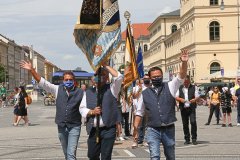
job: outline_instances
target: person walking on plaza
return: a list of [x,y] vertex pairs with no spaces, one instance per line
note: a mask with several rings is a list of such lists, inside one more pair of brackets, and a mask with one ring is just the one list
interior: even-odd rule
[[13,114],[14,112],[13,125],[17,123],[18,115],[17,117],[18,107],[18,98],[19,96],[18,87],[15,87],[14,90],[14,104],[13,108],[14,106]]
[[17,122],[13,124],[15,125],[13,126],[18,126],[19,123],[22,118],[25,122],[25,125],[28,126],[29,124],[28,116],[27,111],[27,106],[28,108],[27,101],[27,96],[28,96],[25,90],[24,86],[20,86],[18,89],[18,93],[19,93],[18,95],[16,104],[18,108],[16,111],[17,118]]
[[222,127],[226,127],[226,115],[228,118],[228,126],[231,127],[232,127],[231,116],[232,111],[231,106],[232,95],[231,94],[228,88],[229,87],[224,87],[222,88],[221,99],[221,106],[223,114],[223,120]]
[[22,61],[20,65],[23,68],[28,70],[39,84],[39,86],[48,92],[52,93],[56,98],[56,113],[55,122],[58,127],[58,135],[63,151],[66,160],[76,160],[76,154],[81,128],[81,116],[79,112],[79,108],[83,95],[83,91],[80,89],[74,86],[75,76],[71,71],[66,71],[63,75],[63,83],[59,85],[55,85],[49,82],[40,76],[35,70],[30,62]]
[[219,118],[220,109],[221,95],[217,86],[215,86],[212,94],[210,95],[208,96],[210,96],[210,100],[209,105],[210,111],[207,123],[204,124],[206,125],[210,125],[213,113],[214,113],[214,111],[216,112],[217,124],[219,124],[220,116]]
[[[146,114],[142,117],[141,122],[138,128],[138,134],[139,134],[138,136],[137,143],[134,143],[132,146],[132,148],[134,148],[138,146],[138,145],[142,145],[146,147],[148,147],[148,145],[146,141],[145,131],[146,129],[146,124],[147,116]],[[141,95],[142,92],[143,91],[149,87],[150,87],[151,83],[150,85],[150,78],[148,74],[145,74],[143,78],[142,79],[143,82],[142,89],[141,93],[138,95],[141,96],[142,94]],[[137,102],[138,104],[138,101]]]
[[[101,78],[101,85],[100,89],[96,89],[96,87],[92,87],[86,91],[86,96],[83,96],[83,99],[80,105],[80,112],[83,117],[87,117],[87,131],[89,132],[88,143],[88,158],[91,160],[111,160],[112,151],[116,135],[116,125],[118,121],[118,107],[117,100],[120,90],[123,79],[122,75],[111,67],[105,64],[101,69],[101,73],[100,74]],[[97,115],[100,115],[100,123],[98,132],[99,138],[99,143],[96,142],[97,122]],[[97,91],[102,97],[102,108],[99,106],[97,106]],[[113,79],[112,83],[108,83],[109,81],[109,73],[112,75]],[[100,80],[97,77],[97,81]],[[101,159],[100,157],[101,154]]]
[[176,121],[175,108],[176,103],[175,96],[177,91],[182,83],[187,73],[188,51],[186,50],[182,50],[180,58],[181,62],[180,73],[169,82],[163,82],[163,73],[161,68],[157,67],[150,68],[148,74],[152,82],[152,86],[148,88],[143,91],[138,104],[134,125],[134,133],[133,135],[136,140],[138,137],[138,127],[142,117],[144,116],[144,110],[148,114],[147,127],[148,125],[147,132],[147,142],[149,146],[150,154],[150,158],[153,160],[160,160],[160,143],[162,143],[164,148],[164,153],[167,160],[175,160],[175,129],[174,122]]
[[[239,85],[240,87],[240,77],[237,77],[236,83],[237,82],[235,86],[236,90],[235,95],[235,100],[237,103],[237,126],[239,126],[240,128],[240,90]],[[237,86],[239,87],[236,87]]]
[[176,94],[176,99],[179,103],[179,108],[180,108],[183,126],[184,136],[185,141],[184,143],[185,145],[190,144],[190,139],[189,122],[190,120],[191,128],[192,144],[195,145],[197,145],[197,130],[196,113],[196,109],[197,105],[196,102],[199,97],[199,95],[198,91],[196,87],[190,83],[190,77],[191,76],[187,75],[184,81],[184,84],[180,86],[180,87],[177,93]]
[[121,106],[121,107],[122,123],[121,121],[122,125],[122,128],[124,125],[124,131],[125,137],[129,137],[130,135],[129,119],[129,114],[131,107],[129,102],[127,102],[127,95],[125,94],[128,94],[124,91],[122,91],[122,93],[120,97],[121,99],[120,98]]
[[0,90],[1,104],[4,109],[6,106],[6,102],[7,92],[6,88],[2,85],[0,85]]

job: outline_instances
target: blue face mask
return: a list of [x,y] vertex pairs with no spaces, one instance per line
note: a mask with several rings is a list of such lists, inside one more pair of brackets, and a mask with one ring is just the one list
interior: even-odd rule
[[72,80],[67,80],[69,81],[65,81],[63,82],[64,86],[68,89],[71,89],[74,85],[74,81]]

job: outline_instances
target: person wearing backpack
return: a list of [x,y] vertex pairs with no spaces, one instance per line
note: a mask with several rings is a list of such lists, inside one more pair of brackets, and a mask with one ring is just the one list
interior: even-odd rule
[[228,88],[229,87],[224,87],[222,88],[221,99],[221,106],[223,114],[223,120],[222,127],[226,127],[226,116],[228,119],[228,126],[230,127],[234,127],[232,126],[231,117],[232,110],[231,108],[231,104],[232,96]]
[[204,125],[210,125],[213,113],[214,113],[214,111],[216,112],[217,122],[218,125],[219,123],[220,117],[219,119],[220,109],[221,95],[217,86],[215,86],[213,90],[213,92],[210,98],[209,106],[210,110],[210,112],[208,120],[206,124]]

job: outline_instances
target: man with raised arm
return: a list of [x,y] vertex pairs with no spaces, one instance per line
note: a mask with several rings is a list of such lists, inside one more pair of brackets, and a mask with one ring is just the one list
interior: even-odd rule
[[183,49],[180,57],[181,63],[180,73],[169,82],[163,82],[163,73],[160,67],[154,67],[149,70],[148,74],[152,82],[152,86],[144,90],[138,104],[135,120],[134,127],[134,133],[133,135],[136,140],[138,137],[138,127],[142,117],[143,117],[145,112],[148,114],[147,127],[148,125],[147,134],[147,142],[149,146],[150,154],[150,158],[153,160],[160,160],[160,143],[162,143],[164,148],[164,153],[167,160],[175,160],[175,129],[174,122],[177,120],[175,114],[175,106],[176,102],[175,97],[177,91],[182,83],[187,73],[188,51]]
[[[117,100],[120,90],[123,79],[122,75],[111,67],[105,64],[101,69],[101,73],[93,81],[101,83],[100,88],[92,87],[88,89],[83,97],[80,107],[80,112],[83,117],[88,119],[86,124],[89,135],[88,140],[88,158],[91,160],[111,160],[113,146],[115,141],[116,135],[116,124],[118,120],[118,105]],[[97,94],[101,94],[102,100],[102,107],[97,105]],[[97,128],[97,114],[100,118],[99,131]],[[110,83],[109,77],[109,72],[112,76],[114,80]],[[99,136],[99,142],[96,141],[96,136]],[[99,80],[98,77],[102,77]],[[101,154],[101,159],[100,157]]]
[[55,85],[49,82],[40,76],[35,70],[30,62],[22,61],[20,65],[23,68],[28,70],[39,84],[39,86],[48,92],[52,93],[56,98],[56,113],[55,122],[58,127],[58,135],[63,151],[66,160],[76,160],[76,154],[81,128],[81,116],[79,112],[79,108],[83,95],[83,91],[75,86],[75,77],[72,71],[66,71],[63,75],[63,83],[59,85]]

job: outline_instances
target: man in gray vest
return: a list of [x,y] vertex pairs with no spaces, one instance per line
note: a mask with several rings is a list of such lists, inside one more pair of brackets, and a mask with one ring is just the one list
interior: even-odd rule
[[184,84],[180,86],[180,87],[177,93],[176,94],[176,100],[179,101],[179,107],[181,111],[182,122],[183,124],[184,137],[185,141],[184,144],[186,145],[190,144],[190,136],[189,125],[189,121],[190,119],[191,129],[192,139],[192,143],[193,145],[197,145],[197,132],[196,113],[196,101],[199,97],[199,94],[197,88],[196,90],[196,86],[191,84],[190,81],[190,77],[191,76],[187,75],[184,81]]
[[28,70],[39,84],[39,86],[48,92],[52,93],[56,98],[56,114],[55,121],[58,126],[58,134],[66,160],[76,160],[76,154],[81,128],[81,116],[79,112],[79,108],[83,95],[83,91],[78,88],[74,85],[75,80],[75,76],[72,72],[68,71],[63,74],[63,84],[59,85],[54,85],[47,81],[38,74],[32,66],[31,62],[22,61],[20,65],[23,68]]
[[[123,78],[121,74],[109,66],[105,65],[101,70],[101,85],[100,89],[96,89],[96,87],[92,87],[86,91],[86,96],[84,96],[80,105],[80,112],[82,116],[87,118],[87,130],[89,134],[88,141],[88,156],[90,160],[111,160],[111,156],[114,143],[116,136],[116,124],[118,120],[118,105],[117,100],[120,90]],[[97,123],[96,116],[100,114],[99,138],[99,143],[96,142],[96,129]],[[102,109],[97,104],[97,91],[102,95]],[[113,79],[112,83],[109,85],[109,73],[112,75]],[[95,81],[99,81],[96,78]],[[101,158],[99,157],[101,153]]]
[[136,140],[138,137],[138,127],[142,117],[143,117],[145,110],[148,117],[147,124],[148,128],[147,129],[147,133],[146,137],[150,152],[150,158],[156,160],[160,160],[160,143],[162,143],[164,148],[164,153],[167,160],[175,160],[175,129],[174,122],[176,121],[175,110],[175,106],[176,102],[175,97],[177,91],[182,83],[186,75],[187,71],[188,51],[183,49],[180,58],[182,64],[180,68],[180,73],[169,82],[162,82],[163,78],[163,74],[162,70],[158,67],[154,67],[150,69],[148,73],[152,82],[152,86],[143,91],[139,101],[135,118],[134,131],[133,135]]

